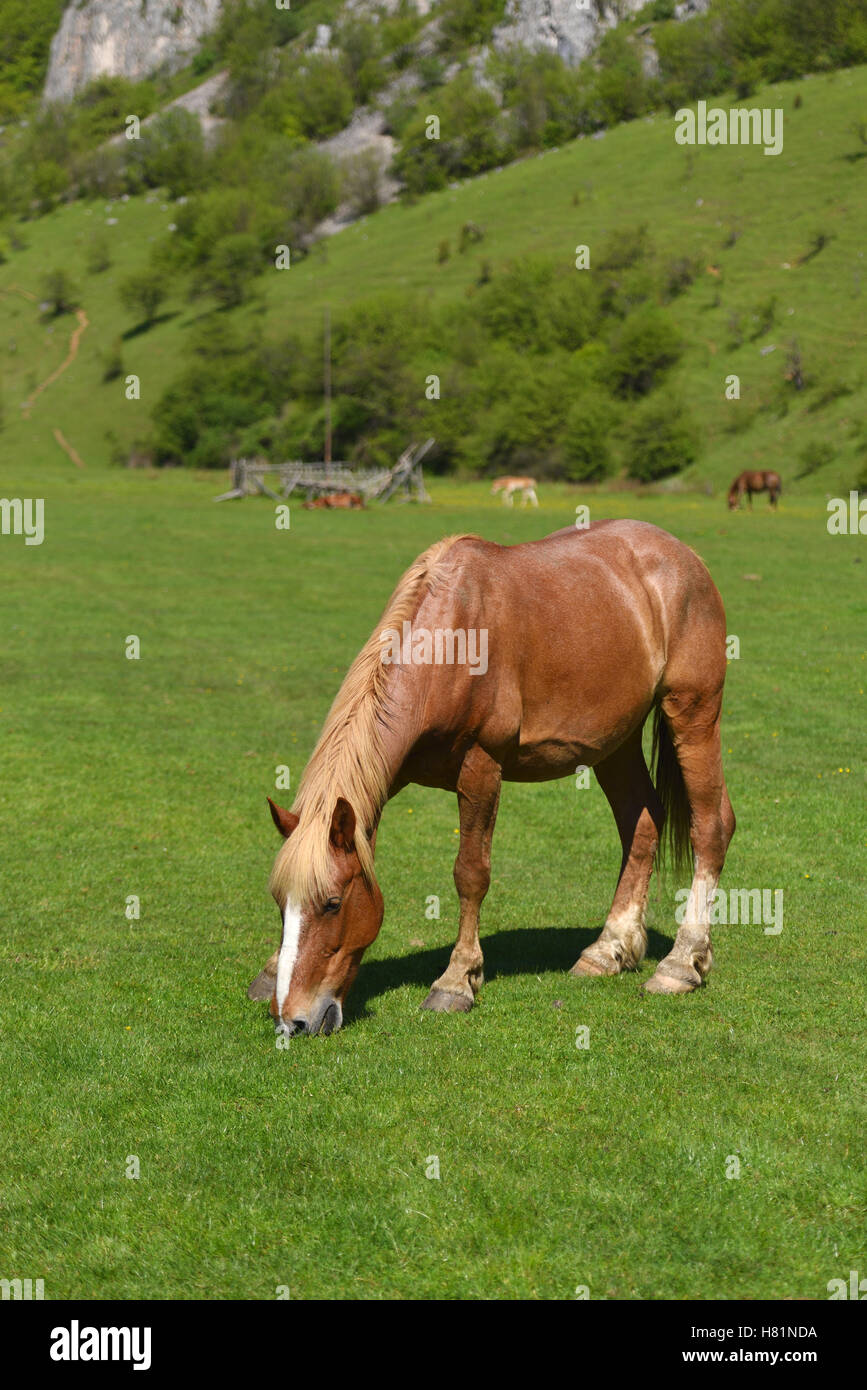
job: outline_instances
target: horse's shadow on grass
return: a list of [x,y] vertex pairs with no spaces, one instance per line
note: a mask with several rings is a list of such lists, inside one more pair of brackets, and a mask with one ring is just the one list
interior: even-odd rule
[[[597,938],[601,928],[552,927],[502,930],[480,937],[485,959],[484,970],[486,985],[502,977],[517,975],[536,975],[546,971],[567,973],[585,948]],[[345,1022],[346,1026],[371,1016],[370,1004],[380,996],[404,985],[412,985],[425,993],[447,967],[451,947],[442,946],[432,949],[417,949],[403,956],[363,962],[347,1004]],[[659,960],[670,951],[673,940],[651,929],[648,934],[648,958]]]

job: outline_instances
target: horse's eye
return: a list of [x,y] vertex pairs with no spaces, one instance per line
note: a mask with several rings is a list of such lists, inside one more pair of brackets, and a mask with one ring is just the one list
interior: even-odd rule
[[341,906],[341,899],[337,897],[329,898],[324,905],[323,912],[325,914],[334,914],[338,912]]

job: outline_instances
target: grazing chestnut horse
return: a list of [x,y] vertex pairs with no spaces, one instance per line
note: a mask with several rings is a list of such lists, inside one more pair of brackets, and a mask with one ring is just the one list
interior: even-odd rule
[[768,491],[770,495],[770,505],[775,508],[781,492],[781,477],[776,471],[745,470],[733,481],[728,494],[728,506],[730,510],[738,509],[745,492],[747,496],[750,508],[752,508],[752,494]]
[[[690,839],[695,858],[691,893],[673,946],[645,987],[653,993],[687,993],[701,984],[712,965],[709,912],[735,822],[723,775],[719,726],[726,665],[726,625],[721,597],[701,559],[673,536],[645,522],[618,520],[563,530],[538,541],[506,547],[470,535],[444,539],[421,555],[399,582],[379,625],[352,664],[329,713],[290,812],[271,803],[272,817],[284,839],[269,882],[283,921],[281,946],[248,989],[249,998],[271,1000],[271,1012],[283,1034],[331,1032],[341,1025],[346,995],[383,919],[383,900],[373,872],[377,829],[384,804],[410,782],[455,791],[459,801],[460,843],[453,872],[460,905],[459,935],[449,963],[422,1006],[439,1011],[468,1011],[483,980],[478,911],[489,886],[491,845],[502,780],[536,782],[573,775],[579,766],[592,766],[614,813],[623,849],[615,896],[600,937],[583,951],[571,973],[592,977],[637,967],[646,950],[645,911],[652,866],[667,815],[671,848],[685,859]],[[655,788],[642,753],[642,727],[654,710]],[[485,661],[466,659],[483,648]]]

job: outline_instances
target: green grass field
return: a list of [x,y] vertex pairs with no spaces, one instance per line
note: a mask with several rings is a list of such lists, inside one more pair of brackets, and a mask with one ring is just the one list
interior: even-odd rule
[[[643,998],[639,988],[673,938],[674,881],[651,893],[649,957],[637,976],[578,982],[565,973],[602,924],[615,883],[620,847],[602,791],[565,782],[504,789],[483,923],[487,984],[471,1015],[428,1015],[418,1007],[454,943],[456,804],[448,795],[409,787],[386,809],[376,855],[386,921],[360,972],[341,1033],[277,1048],[264,1006],[247,1002],[244,988],[276,945],[280,920],[265,886],[277,842],[265,802],[280,763],[298,780],[332,696],[405,565],[435,537],[464,529],[512,542],[568,525],[583,494],[548,486],[538,512],[502,509],[480,485],[432,484],[433,506],[338,514],[293,512],[290,532],[277,531],[268,501],[212,505],[222,478],[76,470],[63,459],[13,471],[7,454],[4,493],[45,490],[44,545],[0,537],[4,626],[0,803],[3,1030],[0,1138],[0,1273],[44,1279],[46,1298],[273,1298],[282,1286],[295,1298],[572,1298],[585,1285],[594,1299],[827,1298],[827,1281],[864,1268],[863,1046],[866,540],[827,534],[824,496],[784,494],[780,513],[727,514],[720,498],[593,496],[593,517],[635,515],[664,525],[703,554],[722,592],[741,656],[730,664],[723,729],[727,776],[738,821],[723,886],[784,889],[784,931],[774,938],[757,926],[718,927],[710,985],[689,998]],[[439,921],[424,915],[431,894],[443,902]],[[139,661],[124,658],[131,634],[142,642]],[[141,898],[140,920],[125,917],[128,896]],[[589,1027],[589,1049],[576,1048],[577,1027]]]

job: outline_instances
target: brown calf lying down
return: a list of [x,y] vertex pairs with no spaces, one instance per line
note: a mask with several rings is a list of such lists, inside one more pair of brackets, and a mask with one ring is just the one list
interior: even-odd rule
[[327,494],[303,503],[305,509],[364,509],[364,501],[358,493],[342,492],[341,493]]

